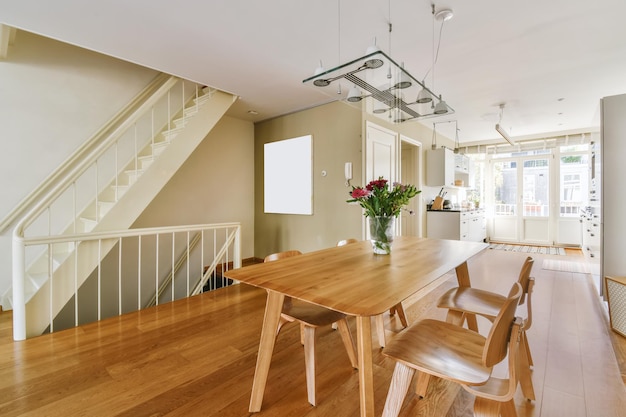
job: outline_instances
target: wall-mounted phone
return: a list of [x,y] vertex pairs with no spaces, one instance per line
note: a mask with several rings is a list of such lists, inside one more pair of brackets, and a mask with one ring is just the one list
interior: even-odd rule
[[352,178],[352,163],[350,162],[346,162],[345,165],[345,180],[346,180],[345,184],[347,187],[350,186],[350,181]]

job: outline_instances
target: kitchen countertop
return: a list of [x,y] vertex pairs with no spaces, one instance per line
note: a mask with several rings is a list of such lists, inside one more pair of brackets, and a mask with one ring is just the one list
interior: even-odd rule
[[427,209],[427,212],[476,212],[484,209],[480,208],[474,209],[456,208],[454,208],[456,209],[447,209],[437,210]]

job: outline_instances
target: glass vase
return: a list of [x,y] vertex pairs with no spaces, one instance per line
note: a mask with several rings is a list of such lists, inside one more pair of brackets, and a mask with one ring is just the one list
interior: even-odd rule
[[369,224],[370,238],[374,253],[386,255],[390,254],[393,242],[394,232],[395,217],[391,216],[390,217],[384,216],[376,216],[374,217],[368,217]]

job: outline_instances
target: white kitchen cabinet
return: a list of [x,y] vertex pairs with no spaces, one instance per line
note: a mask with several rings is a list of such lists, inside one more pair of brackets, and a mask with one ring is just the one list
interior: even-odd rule
[[482,242],[486,237],[486,221],[484,209],[478,209],[469,211],[449,211],[445,210],[437,211],[427,211],[427,237],[432,238]]
[[471,161],[466,155],[460,154],[455,154],[452,149],[444,148],[426,150],[427,157],[426,164],[426,185],[431,186],[453,186],[457,185],[454,181],[461,181],[464,187],[470,186],[471,177]]
[[451,149],[445,148],[441,148],[437,149],[428,149],[426,152],[426,185],[431,186],[454,186],[455,174],[455,154]]

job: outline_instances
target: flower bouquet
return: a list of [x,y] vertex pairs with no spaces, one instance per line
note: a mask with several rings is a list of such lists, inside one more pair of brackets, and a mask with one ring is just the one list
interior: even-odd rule
[[389,181],[380,176],[377,180],[372,180],[364,187],[353,187],[350,193],[351,199],[347,200],[348,203],[357,202],[364,210],[364,214],[369,220],[370,234],[374,252],[378,254],[389,254],[391,250],[391,245],[393,241],[394,229],[394,221],[404,207],[408,204],[410,199],[421,192],[412,185],[405,185],[398,183],[394,183],[392,187],[387,186]]

